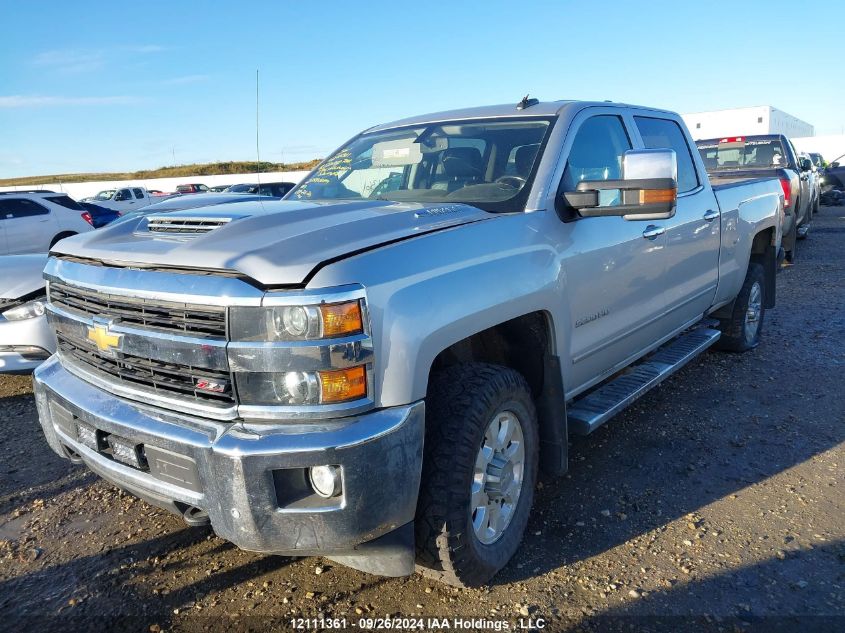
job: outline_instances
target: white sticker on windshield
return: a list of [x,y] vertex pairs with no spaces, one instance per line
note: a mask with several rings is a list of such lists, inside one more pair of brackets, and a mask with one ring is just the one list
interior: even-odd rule
[[419,144],[414,143],[412,139],[409,138],[373,144],[372,155],[372,167],[385,167],[411,165],[419,163],[422,159],[422,155]]

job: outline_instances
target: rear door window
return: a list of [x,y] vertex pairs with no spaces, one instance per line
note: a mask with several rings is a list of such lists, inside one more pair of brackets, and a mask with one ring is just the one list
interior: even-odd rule
[[141,188],[135,188],[132,190],[134,194],[136,199],[140,199],[139,200],[144,198],[144,192]]
[[679,125],[674,120],[635,116],[634,118],[646,149],[671,149],[675,151],[677,160],[678,189],[679,193],[690,191],[698,187],[699,183],[690,147]]
[[22,199],[10,199],[0,200],[0,213],[5,218],[12,219],[36,216],[49,214],[49,209],[41,204],[32,200],[20,198]]
[[70,209],[77,211],[85,211],[85,208],[67,195],[57,196],[47,197],[46,199],[53,203],[64,207]]

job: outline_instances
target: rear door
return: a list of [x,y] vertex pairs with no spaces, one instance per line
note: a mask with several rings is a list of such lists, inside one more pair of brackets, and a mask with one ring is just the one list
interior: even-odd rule
[[801,158],[789,139],[784,139],[792,158],[792,160],[800,179],[800,188],[799,199],[796,211],[801,222],[805,222],[809,216],[813,195],[813,184],[810,172],[802,170],[800,164]]
[[674,329],[681,328],[700,316],[712,305],[717,286],[720,243],[720,220],[719,207],[711,188],[707,186],[706,173],[699,174],[693,156],[695,146],[677,121],[654,114],[634,116],[635,124],[645,149],[672,149],[676,152],[678,172],[678,195],[676,211],[673,217],[658,223],[666,229],[666,266],[665,287],[667,306],[667,323]]
[[25,198],[4,198],[0,203],[0,211],[4,218],[8,254],[48,252],[50,243],[57,233],[55,219],[48,207],[38,201]]
[[5,218],[6,228],[6,238],[9,254],[22,253],[46,253],[50,248],[50,243],[56,235],[56,220],[49,208],[37,201],[26,198],[13,198],[0,201],[0,208]]

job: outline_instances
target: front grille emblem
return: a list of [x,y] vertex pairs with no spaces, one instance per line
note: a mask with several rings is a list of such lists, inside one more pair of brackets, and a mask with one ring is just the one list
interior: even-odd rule
[[122,334],[114,334],[110,332],[108,325],[95,323],[94,325],[88,327],[88,331],[87,338],[94,343],[99,351],[113,354],[119,351],[122,337]]
[[195,381],[196,387],[198,390],[216,393],[225,393],[228,389],[228,383],[223,381],[214,381],[202,378]]

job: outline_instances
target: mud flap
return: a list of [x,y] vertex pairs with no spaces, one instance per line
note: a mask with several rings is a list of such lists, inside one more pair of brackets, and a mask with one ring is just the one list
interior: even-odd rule
[[409,576],[415,571],[415,556],[414,523],[410,522],[376,539],[360,544],[351,552],[347,554],[337,554],[325,555],[328,559],[360,571],[377,575],[392,577]]

